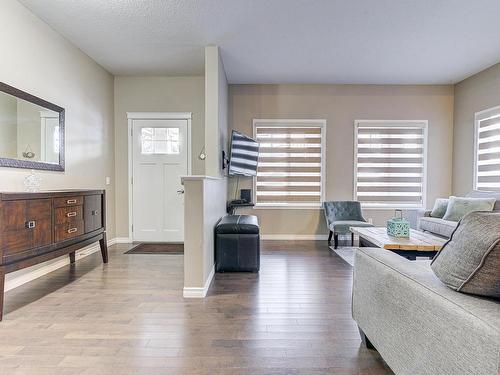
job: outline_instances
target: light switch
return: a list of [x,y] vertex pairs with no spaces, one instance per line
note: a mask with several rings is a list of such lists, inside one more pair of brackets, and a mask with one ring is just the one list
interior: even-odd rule
[[111,183],[111,177],[108,177],[108,175],[105,179],[105,181],[106,185],[110,185]]

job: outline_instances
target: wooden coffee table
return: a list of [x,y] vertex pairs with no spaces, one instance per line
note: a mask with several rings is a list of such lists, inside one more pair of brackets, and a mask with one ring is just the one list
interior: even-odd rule
[[387,235],[385,227],[353,227],[349,230],[360,237],[360,247],[380,247],[394,252],[411,260],[415,260],[418,255],[432,259],[442,247],[447,240],[443,238],[426,233],[411,229],[409,238],[398,238]]

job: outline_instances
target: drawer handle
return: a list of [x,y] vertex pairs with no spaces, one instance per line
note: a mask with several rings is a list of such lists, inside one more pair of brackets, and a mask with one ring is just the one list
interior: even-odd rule
[[79,230],[76,228],[71,228],[67,230],[68,235],[69,234],[77,232]]
[[69,212],[68,214],[67,212],[67,216],[68,218],[72,217],[75,217],[77,214],[77,212]]
[[97,210],[93,210],[92,213],[93,217],[94,216],[98,215],[99,211]]
[[75,199],[69,199],[68,201],[67,199],[67,204],[73,204],[77,203],[77,200]]
[[28,221],[25,223],[25,227],[28,229],[32,229],[36,227],[36,221],[32,220],[34,221]]

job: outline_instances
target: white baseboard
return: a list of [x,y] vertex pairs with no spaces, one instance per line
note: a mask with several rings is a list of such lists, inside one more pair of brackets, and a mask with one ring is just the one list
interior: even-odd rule
[[134,241],[131,238],[127,237],[118,237],[115,239],[117,244],[124,244],[131,243]]
[[213,266],[209,275],[203,287],[184,287],[183,290],[183,297],[186,298],[204,298],[206,295],[213,279],[215,272],[215,266]]
[[307,235],[285,234],[263,234],[260,236],[261,240],[288,240],[292,241],[297,240],[312,240],[310,241],[319,240],[328,240],[328,235],[319,235],[317,234]]
[[[18,271],[21,273],[21,274],[5,281],[5,291],[13,289],[63,267],[70,264],[69,256],[65,255],[55,260],[47,261],[46,264],[35,265],[32,270],[28,269]],[[78,260],[88,256],[100,250],[100,245],[97,243],[81,249],[76,252],[76,260]],[[109,247],[117,243],[117,239],[114,238],[107,241]]]

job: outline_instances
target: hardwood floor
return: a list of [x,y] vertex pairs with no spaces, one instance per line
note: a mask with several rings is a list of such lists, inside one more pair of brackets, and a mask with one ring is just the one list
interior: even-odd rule
[[109,264],[103,265],[98,253],[6,293],[4,321],[0,323],[0,374],[18,375],[23,374],[92,375],[121,374],[393,374],[377,353],[361,346],[357,328],[350,315],[352,268],[328,249],[325,242],[293,242],[263,241],[261,272],[257,274],[217,274],[207,299],[182,299],[183,273],[183,255],[123,255],[131,246],[116,245],[109,248],[110,256]]

